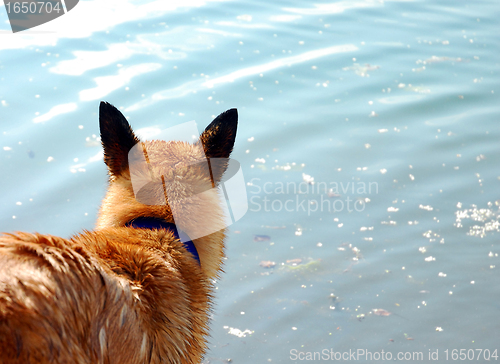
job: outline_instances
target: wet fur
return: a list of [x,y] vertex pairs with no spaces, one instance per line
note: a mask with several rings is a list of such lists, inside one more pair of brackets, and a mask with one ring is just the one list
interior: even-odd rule
[[[95,231],[86,231],[69,239],[45,235],[24,233],[6,234],[0,237],[0,363],[101,363],[105,364],[152,363],[200,363],[206,348],[207,325],[213,289],[212,281],[221,272],[224,244],[223,215],[215,192],[184,200],[183,211],[192,223],[221,227],[220,231],[193,241],[199,253],[201,266],[170,231],[127,228],[126,222],[140,216],[160,218],[174,223],[170,206],[150,206],[139,203],[133,194],[127,159],[129,149],[139,142],[123,115],[110,104],[100,103],[100,124],[105,162],[109,168],[110,180],[108,192],[102,203]],[[182,166],[207,157],[228,158],[233,146],[237,127],[237,112],[233,109],[222,114],[209,125],[196,144],[156,141],[149,144],[151,166],[156,180],[163,174],[168,191],[180,174],[194,185],[212,183],[216,185],[224,172],[224,165],[213,168],[213,180],[200,170],[186,169],[182,175]]]

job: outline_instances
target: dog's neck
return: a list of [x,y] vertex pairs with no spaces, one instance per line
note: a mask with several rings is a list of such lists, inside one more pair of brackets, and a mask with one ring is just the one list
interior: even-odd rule
[[164,229],[170,231],[174,234],[175,238],[179,239],[183,244],[187,251],[193,255],[193,256],[198,262],[201,265],[199,256],[196,248],[193,242],[189,238],[186,233],[176,227],[176,225],[172,223],[169,223],[161,219],[150,217],[139,217],[127,223],[126,226],[135,228],[150,229],[150,230],[157,229]]

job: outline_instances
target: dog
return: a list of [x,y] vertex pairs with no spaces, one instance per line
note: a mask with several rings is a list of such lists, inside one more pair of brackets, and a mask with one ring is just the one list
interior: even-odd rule
[[[0,363],[16,364],[73,363],[127,364],[162,363],[200,363],[207,348],[208,323],[212,305],[214,279],[219,277],[224,254],[225,224],[217,187],[227,167],[227,163],[210,164],[211,159],[228,159],[234,146],[238,119],[237,109],[228,110],[216,117],[195,143],[157,141],[141,142],[121,112],[109,103],[101,102],[99,112],[100,130],[105,162],[109,173],[109,187],[99,212],[95,231],[85,231],[68,239],[53,236],[21,232],[1,235],[0,240]],[[210,226],[214,233],[187,241],[181,238],[174,219],[173,210],[182,212],[184,220],[193,232],[197,227]],[[146,153],[147,165],[132,171],[128,154],[135,146]],[[148,180],[143,192],[135,193],[132,178],[142,178]],[[155,204],[147,201],[148,196],[169,198],[165,204]]]

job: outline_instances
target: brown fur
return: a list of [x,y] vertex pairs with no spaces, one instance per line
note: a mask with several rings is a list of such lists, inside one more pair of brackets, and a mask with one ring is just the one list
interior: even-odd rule
[[[122,114],[110,104],[101,103],[100,113],[101,135],[106,163],[110,173],[110,186],[101,208],[95,231],[86,231],[69,239],[45,235],[24,233],[6,234],[0,237],[0,363],[101,363],[105,364],[180,363],[200,363],[206,348],[207,325],[214,279],[220,271],[223,254],[224,227],[220,208],[215,191],[201,197],[187,190],[180,207],[192,224],[207,224],[221,228],[217,232],[193,241],[199,253],[201,266],[169,230],[125,228],[127,222],[141,216],[158,218],[174,223],[170,205],[149,206],[140,203],[134,197],[127,159],[128,152],[138,141]],[[179,178],[190,181],[192,188],[209,183],[217,184],[224,171],[223,166],[213,170],[214,181],[199,169],[181,168],[206,157],[228,158],[234,142],[237,120],[236,110],[230,110],[214,120],[201,136],[201,142],[193,145],[181,142],[148,142],[149,157],[155,181],[151,189],[162,188],[161,175],[167,193],[180,193],[173,187]]]

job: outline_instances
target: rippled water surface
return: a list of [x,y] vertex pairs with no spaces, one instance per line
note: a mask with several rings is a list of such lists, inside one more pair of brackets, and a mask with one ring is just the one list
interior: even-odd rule
[[[474,349],[474,362],[485,362],[485,353],[500,356],[500,273],[499,215],[500,161],[498,23],[500,4],[496,1],[291,1],[82,1],[67,15],[28,31],[12,34],[3,7],[0,11],[0,159],[1,170],[0,231],[26,230],[68,236],[83,229],[92,229],[107,182],[98,136],[98,101],[105,100],[120,108],[134,127],[144,133],[193,120],[203,129],[218,113],[233,107],[238,108],[240,123],[233,157],[241,163],[247,185],[249,212],[229,229],[225,273],[219,281],[206,363],[304,362],[306,358],[331,359],[335,353],[364,352],[411,355],[422,352],[422,362],[451,360],[452,349]],[[373,362],[377,357],[359,356],[360,361]]]

